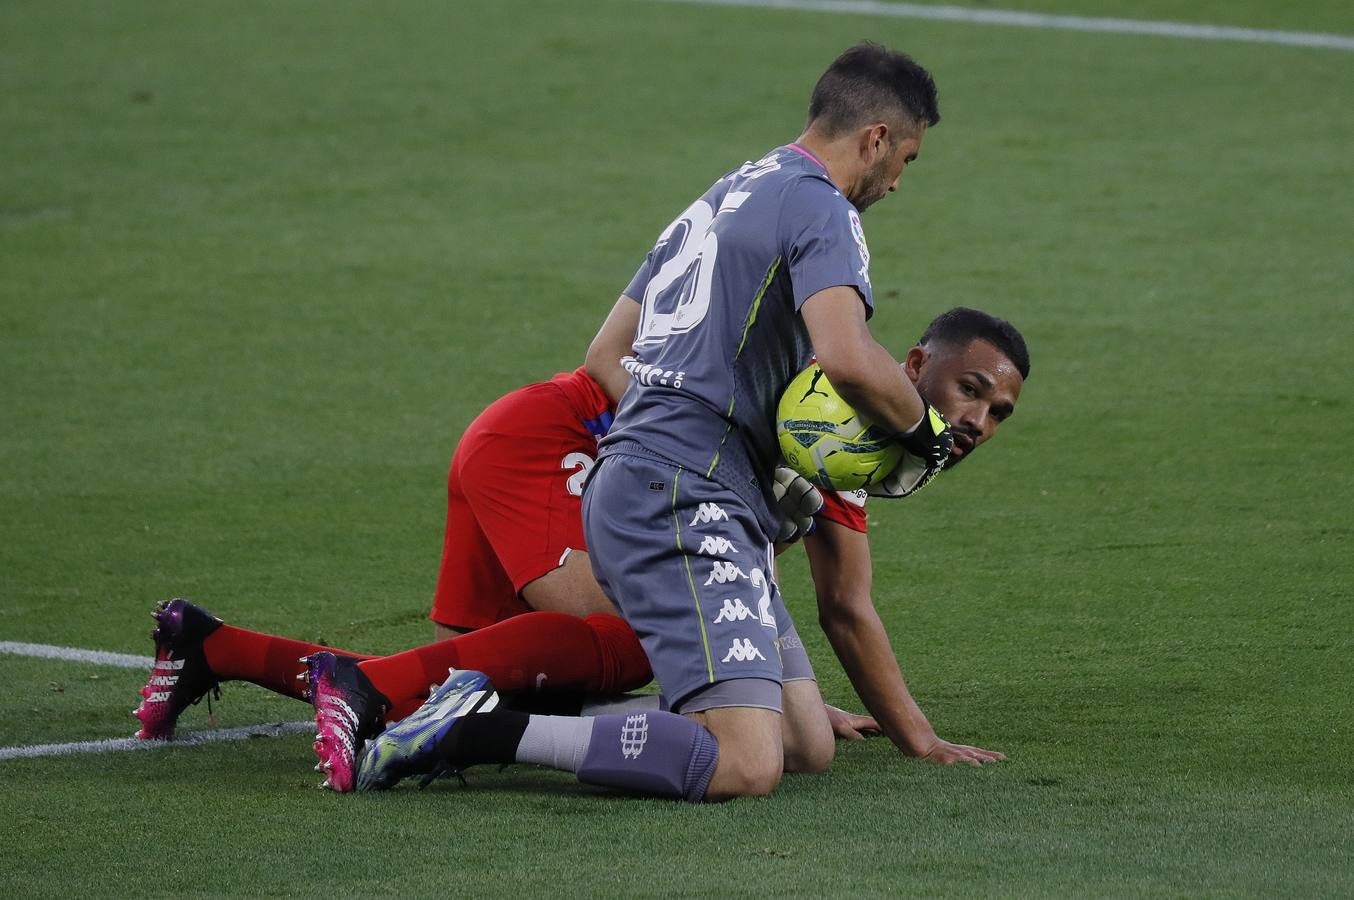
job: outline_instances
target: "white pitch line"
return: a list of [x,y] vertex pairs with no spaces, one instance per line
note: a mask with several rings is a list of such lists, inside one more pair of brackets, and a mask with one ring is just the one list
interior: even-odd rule
[[[277,736],[312,731],[315,726],[313,721],[253,725],[221,730],[180,733],[173,741],[157,741],[127,738],[35,745],[0,747],[0,760],[70,755],[77,754],[148,750],[244,739],[257,736]],[[0,641],[0,654],[6,654],[112,666],[135,669],[147,669],[154,663],[153,658],[134,655],[59,646],[8,641]]]
[[941,5],[881,2],[877,0],[662,0],[701,5],[747,7],[856,14],[1029,28],[1157,36],[1193,40],[1242,42],[1354,51],[1354,35],[1257,29],[1205,24],[1192,24],[1162,21],[1059,15]]
[[305,732],[313,732],[315,725],[313,721],[279,723],[247,726],[214,731],[202,731],[182,733],[169,741],[128,738],[36,745],[0,747],[0,760],[70,755],[77,754],[148,750],[244,739],[257,736],[275,737]]
[[136,669],[147,669],[155,662],[152,657],[41,644],[6,641],[0,641],[0,654],[5,654],[80,662]]

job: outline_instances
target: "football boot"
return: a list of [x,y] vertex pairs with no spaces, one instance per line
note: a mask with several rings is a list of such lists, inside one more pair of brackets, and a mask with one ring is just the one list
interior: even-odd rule
[[481,672],[452,669],[442,685],[436,687],[422,706],[407,717],[391,725],[371,742],[361,762],[357,782],[358,790],[386,790],[410,775],[424,775],[423,786],[442,774],[459,774],[454,764],[459,734],[457,727],[471,714],[488,713],[498,706],[499,699],[488,677]]
[[173,737],[178,717],[184,709],[197,703],[211,691],[219,699],[219,680],[208,665],[203,648],[203,641],[224,623],[204,609],[184,599],[177,598],[160,602],[151,614],[157,625],[151,634],[157,648],[148,683],[141,689],[142,702],[132,713],[142,724],[135,737],[150,740],[166,740]]
[[317,733],[313,747],[319,760],[317,769],[327,776],[321,787],[347,793],[354,789],[358,758],[366,741],[381,731],[386,713],[391,707],[390,701],[374,687],[357,665],[358,659],[323,651],[300,658],[308,669],[297,678],[308,682],[308,695],[314,707]]

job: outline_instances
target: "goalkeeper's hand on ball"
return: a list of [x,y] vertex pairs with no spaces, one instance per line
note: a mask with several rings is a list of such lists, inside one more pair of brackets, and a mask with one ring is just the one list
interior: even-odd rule
[[904,498],[919,490],[932,480],[943,468],[953,447],[953,434],[948,421],[927,402],[922,418],[912,429],[899,438],[905,451],[901,460],[893,471],[867,490],[870,496],[889,498]]
[[781,529],[776,538],[776,543],[790,543],[812,532],[814,525],[814,516],[823,508],[824,500],[819,489],[789,467],[781,465],[776,467],[772,488],[773,496],[782,515]]

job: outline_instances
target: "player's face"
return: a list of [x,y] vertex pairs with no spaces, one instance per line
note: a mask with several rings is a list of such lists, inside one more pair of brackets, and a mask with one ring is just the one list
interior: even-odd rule
[[850,198],[859,211],[863,211],[871,205],[897,189],[901,175],[907,165],[917,158],[925,129],[924,123],[913,134],[903,137],[894,146],[886,137],[877,148],[877,159],[867,167],[855,192],[856,196]]
[[1013,413],[1024,381],[1013,362],[993,345],[983,340],[974,340],[964,347],[937,346],[930,349],[912,348],[904,364],[921,394],[944,415],[951,424],[955,440],[952,454],[945,468],[951,468],[970,455],[981,445],[992,438],[1001,424]]

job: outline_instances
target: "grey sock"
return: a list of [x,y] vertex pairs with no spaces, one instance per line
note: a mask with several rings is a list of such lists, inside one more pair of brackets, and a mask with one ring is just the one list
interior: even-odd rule
[[580,782],[611,787],[645,795],[682,798],[695,803],[704,799],[718,761],[718,743],[710,732],[692,720],[669,712],[655,711],[601,716],[591,720],[594,738],[577,772]]
[[516,751],[516,762],[542,765],[569,772],[577,772],[590,745],[593,721],[591,717],[531,715]]

